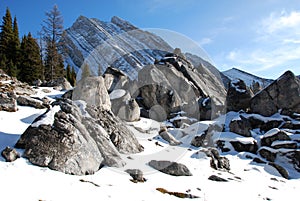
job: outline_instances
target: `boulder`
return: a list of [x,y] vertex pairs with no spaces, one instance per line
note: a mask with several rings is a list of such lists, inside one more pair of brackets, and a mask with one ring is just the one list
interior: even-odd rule
[[192,176],[192,175],[189,169],[183,164],[181,164],[176,162],[164,161],[160,161],[152,160],[147,164],[153,168],[157,170],[166,174],[168,174],[174,176]]
[[20,158],[20,154],[16,151],[17,150],[9,147],[6,147],[1,153],[1,154],[4,158],[6,161],[7,162],[12,162],[19,158]]
[[275,141],[289,141],[291,140],[287,133],[284,131],[277,128],[273,128],[275,129],[272,129],[266,133],[265,133],[261,139],[261,146],[266,146],[271,147],[272,143]]
[[158,134],[171,145],[174,146],[182,144],[181,142],[177,140],[174,136],[167,131],[163,131]]
[[104,79],[100,76],[96,77],[87,77],[77,82],[76,88],[73,90],[72,99],[75,100],[84,100],[87,104],[89,106],[96,106],[96,107],[100,106],[104,109],[106,110],[110,110],[111,108],[111,104],[109,96],[106,88],[104,83]]
[[118,69],[112,67],[108,67],[103,75],[104,79],[104,82],[107,89],[110,94],[113,90],[120,89],[126,89],[128,88],[129,80],[125,73]]
[[204,148],[199,151],[207,154],[205,155],[211,158],[210,163],[211,168],[218,170],[222,170],[229,171],[230,169],[230,162],[228,158],[220,156],[219,151],[215,148],[209,147],[211,148]]
[[112,110],[114,114],[123,120],[130,122],[137,121],[140,119],[140,110],[139,106],[135,100],[136,99],[132,99],[129,93],[122,89],[116,89],[109,94],[112,106]]
[[271,162],[274,162],[277,156],[277,154],[276,150],[273,149],[268,147],[261,147],[258,151],[258,152],[260,155],[262,157]]
[[222,182],[227,182],[229,181],[216,175],[211,175],[211,177],[210,175],[208,179],[213,181]]
[[[117,167],[121,167],[125,164],[113,142],[109,133],[99,124],[99,120],[92,117],[85,109],[84,104],[80,101],[75,102],[65,99],[52,103],[52,107],[44,114],[37,118],[26,130],[21,136],[16,145],[17,148],[25,149],[24,155],[32,163],[41,166],[46,167],[66,173],[80,175],[87,174],[91,174],[98,170],[101,165],[105,165]],[[135,136],[126,136],[128,143],[126,150],[135,150],[135,144],[129,142]],[[106,125],[110,125],[105,115],[107,111],[102,109],[102,111],[105,111],[102,117],[101,122]],[[116,129],[112,124],[109,129]],[[99,113],[100,109],[98,108],[94,113]],[[115,119],[117,123],[121,124],[120,120]],[[92,111],[91,107],[88,111]]]
[[239,115],[241,116],[237,119],[232,120],[229,125],[230,131],[236,133],[245,137],[252,137],[251,132],[252,127],[248,119],[247,119],[241,115]]
[[279,111],[280,109],[284,111],[290,111],[300,113],[300,79],[295,76],[291,71],[287,71],[280,77],[267,87],[257,94],[251,99],[250,107],[252,112],[261,114],[265,116],[270,116]]
[[141,170],[137,169],[128,169],[124,171],[126,172],[132,177],[132,181],[136,183],[139,182],[145,182],[146,180],[143,176],[143,172]]
[[240,152],[248,152],[256,154],[256,153],[258,149],[258,145],[257,145],[256,141],[253,140],[253,143],[245,143],[238,141],[230,141],[230,143],[233,147],[235,151]]
[[207,134],[203,133],[202,135],[198,135],[193,138],[191,142],[191,145],[196,147],[200,147],[205,145],[205,141],[206,141]]
[[249,88],[246,85],[244,81],[239,79],[240,80],[234,80],[230,82],[228,89],[226,98],[227,108],[228,111],[238,111],[242,110],[246,111],[250,109],[250,101],[253,96],[253,94]]
[[142,152],[144,148],[139,143],[134,134],[134,133],[131,132],[120,118],[114,115],[111,111],[102,109],[102,107],[88,106],[86,109],[89,114],[94,118],[96,119],[98,124],[103,127],[108,134],[109,137],[111,141],[120,153],[128,154],[129,153],[137,153]]
[[27,96],[19,96],[17,99],[17,104],[21,106],[26,106],[33,107],[37,109],[42,109],[47,108],[47,105],[43,103],[43,101]]
[[272,148],[277,149],[297,149],[297,142],[293,141],[274,141],[271,145]]
[[15,112],[18,110],[17,105],[16,96],[14,92],[0,92],[0,111]]

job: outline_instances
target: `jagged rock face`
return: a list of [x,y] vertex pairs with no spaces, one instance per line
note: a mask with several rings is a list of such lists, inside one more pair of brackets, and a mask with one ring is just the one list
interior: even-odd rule
[[128,22],[117,17],[112,18],[111,22],[105,22],[95,19],[89,19],[81,15],[72,26],[66,30],[65,34],[62,38],[65,51],[68,55],[67,62],[75,67],[80,68],[86,58],[86,60],[90,67],[95,67],[99,69],[92,69],[93,72],[97,74],[103,74],[108,66],[114,67],[122,70],[132,79],[136,78],[138,70],[143,66],[154,62],[155,58],[159,58],[167,52],[171,52],[172,48],[159,37],[151,33],[140,30]]
[[[141,151],[141,149],[136,149],[142,147],[138,143],[133,134],[125,131],[120,131],[122,122],[107,111],[100,108],[91,108],[87,111],[85,107],[87,105],[82,101],[75,102],[65,99],[52,103],[52,108],[33,122],[22,135],[18,141],[15,147],[25,149],[24,155],[32,163],[41,166],[45,166],[65,173],[78,175],[91,174],[97,171],[101,165],[105,165],[117,167],[121,167],[125,164],[120,155],[119,151],[130,153],[135,153]],[[118,138],[117,143],[115,143],[112,131],[116,131]],[[101,119],[94,118],[91,116],[101,113]],[[101,124],[111,126],[103,128]]]
[[281,77],[276,80],[270,85],[259,93],[254,96],[251,100],[251,108],[252,112],[261,114],[265,116],[270,116],[282,109],[284,113],[300,113],[300,80],[291,72],[287,70]]
[[[225,100],[225,89],[220,81],[209,71],[203,68],[201,72],[195,68],[191,63],[184,58],[174,54],[168,54],[154,65],[150,65],[139,71],[137,86],[139,90],[140,105],[147,110],[152,110],[150,109],[156,106],[160,106],[159,110],[164,112],[166,117],[170,119],[172,113],[175,113],[180,111],[184,111],[188,117],[193,117],[199,119],[207,119],[214,118],[218,112],[219,112],[224,108]],[[162,118],[156,118],[156,120],[166,120]],[[159,114],[163,114],[161,111]]]
[[229,85],[226,98],[227,108],[228,111],[238,111],[242,110],[246,111],[249,110],[250,106],[250,101],[253,96],[253,94],[246,85],[244,81],[240,80],[234,80],[229,83]]

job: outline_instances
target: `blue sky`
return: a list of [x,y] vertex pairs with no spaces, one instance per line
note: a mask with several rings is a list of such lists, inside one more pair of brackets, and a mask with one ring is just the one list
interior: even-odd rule
[[45,17],[45,12],[50,10],[56,3],[64,18],[64,24],[65,28],[69,28],[79,15],[96,18],[104,21],[108,21],[115,15],[127,20],[133,24],[141,28],[154,28],[165,29],[179,33],[192,40],[203,48],[216,66],[221,70],[225,70],[236,67],[257,75],[270,78],[276,78],[288,69],[292,70],[295,74],[300,74],[300,5],[299,0],[230,0],[223,1],[219,0],[145,0],[112,0],[108,1],[94,0],[1,0],[0,7],[0,15],[4,16],[6,7],[9,7],[12,14],[17,16],[19,27],[21,34],[25,34],[30,31],[34,36],[40,29],[40,25]]

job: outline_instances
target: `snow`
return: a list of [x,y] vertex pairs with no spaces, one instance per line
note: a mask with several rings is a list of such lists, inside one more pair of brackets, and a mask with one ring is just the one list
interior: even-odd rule
[[[140,142],[146,150],[137,154],[131,154],[129,160],[128,155],[122,155],[127,164],[123,169],[103,167],[93,175],[78,176],[65,174],[43,167],[39,167],[31,164],[23,157],[7,164],[0,155],[0,200],[20,200],[24,201],[39,200],[50,200],[54,201],[67,200],[96,200],[115,201],[124,200],[141,201],[166,200],[170,201],[187,200],[158,192],[155,188],[164,188],[170,191],[183,192],[189,191],[189,193],[201,197],[194,200],[205,201],[217,201],[222,200],[241,201],[260,201],[268,199],[274,201],[291,200],[298,200],[300,187],[300,177],[296,175],[294,179],[287,180],[282,178],[274,167],[263,164],[253,164],[250,159],[242,158],[240,154],[221,154],[230,160],[230,172],[218,171],[210,168],[210,158],[196,152],[203,148],[190,147],[187,143],[180,146],[170,146],[158,137],[158,133],[161,123],[149,119],[141,118],[140,121],[127,123],[128,127],[134,132]],[[33,121],[38,116],[44,113],[45,109],[41,110],[28,107],[19,107],[19,111],[12,113],[0,111],[0,152],[7,146],[13,147],[20,136]],[[153,159],[157,160],[161,159],[172,160],[186,165],[194,176],[188,177],[175,177],[156,171],[146,164]],[[169,133],[180,132],[190,135],[201,135],[214,121],[196,122],[186,129],[172,129]],[[143,183],[134,183],[130,181],[131,177],[123,171],[128,168],[141,168],[147,181]],[[214,174],[229,180],[229,182],[217,182],[208,180],[209,176]],[[59,110],[59,106],[54,106],[41,122],[48,118],[51,125],[53,114]],[[219,136],[228,139],[236,139],[239,137],[232,133],[224,132]],[[84,111],[85,103],[80,101],[75,103]],[[239,136],[245,143],[250,143],[250,139]],[[239,113],[230,113],[228,118],[232,118]],[[157,142],[162,146],[156,146]]]
[[270,130],[263,135],[263,137],[267,138],[265,137],[271,137],[275,135],[279,132],[280,132],[280,129],[276,128],[274,128]]
[[293,144],[296,142],[292,141],[275,141],[273,142],[272,142],[271,146],[273,147],[274,146],[288,144]]
[[229,141],[238,141],[244,144],[254,144],[255,140],[254,138],[250,137],[244,137],[235,133],[231,132],[222,132],[218,133],[215,133],[213,136],[213,141],[215,142],[219,140],[231,142]]
[[39,127],[41,125],[53,125],[54,121],[54,117],[57,112],[61,110],[60,106],[59,105],[55,105],[55,106],[49,109],[50,110],[46,112],[39,121],[34,122],[31,126],[34,127]]
[[126,93],[126,91],[122,89],[117,89],[113,91],[109,94],[110,100],[112,100],[117,99],[123,97]]

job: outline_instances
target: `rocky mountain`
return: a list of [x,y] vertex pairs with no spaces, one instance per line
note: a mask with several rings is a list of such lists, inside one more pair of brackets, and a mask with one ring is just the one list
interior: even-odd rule
[[258,82],[262,88],[266,87],[267,86],[273,82],[273,80],[269,79],[262,78],[255,75],[249,73],[236,68],[232,68],[232,69],[225,71],[222,72],[222,74],[223,74],[231,80],[233,80],[240,79],[244,81],[249,88],[252,85],[253,81],[256,82]]
[[143,31],[126,21],[118,17],[112,17],[111,22],[106,22],[95,19],[90,19],[81,15],[70,28],[66,29],[63,37],[64,47],[67,57],[67,62],[76,68],[80,68],[84,61],[89,65],[93,74],[103,74],[109,66],[114,67],[123,71],[132,79],[136,78],[138,70],[142,68],[144,65],[153,64],[155,59],[159,59],[167,53],[165,52],[172,52],[174,49],[159,37],[149,32]]

